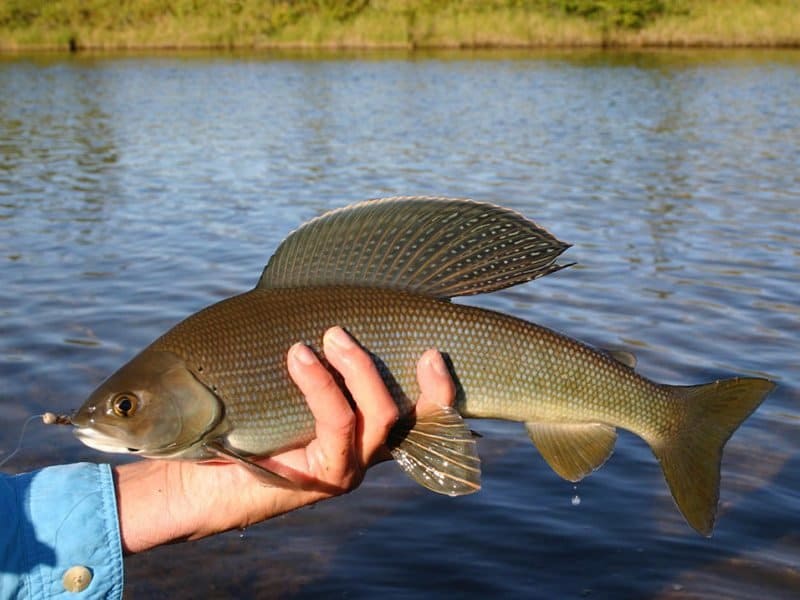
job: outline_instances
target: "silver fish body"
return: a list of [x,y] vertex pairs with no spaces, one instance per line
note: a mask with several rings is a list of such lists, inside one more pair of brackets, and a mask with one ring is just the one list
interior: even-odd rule
[[545,328],[503,314],[393,290],[339,287],[284,289],[257,289],[209,307],[184,321],[154,343],[146,352],[169,352],[182,358],[194,377],[222,399],[232,431],[225,436],[233,449],[251,455],[263,455],[306,442],[313,437],[314,422],[303,397],[289,379],[285,364],[286,349],[299,340],[320,351],[322,331],[339,324],[375,356],[394,397],[405,413],[418,394],[415,371],[416,360],[427,348],[436,347],[448,357],[458,381],[457,411],[464,417],[505,419],[526,422],[602,422],[623,427],[651,440],[668,432],[675,420],[671,397],[665,390],[605,354]]
[[248,465],[248,459],[307,443],[314,435],[314,420],[303,398],[288,376],[284,360],[289,346],[301,340],[320,352],[322,332],[340,324],[371,354],[404,415],[418,396],[415,362],[427,348],[436,347],[445,354],[458,387],[457,412],[434,416],[430,422],[399,423],[390,441],[396,459],[411,477],[432,490],[452,494],[470,493],[479,487],[480,466],[474,442],[461,417],[505,419],[524,422],[530,437],[552,468],[560,475],[575,482],[602,465],[613,450],[618,426],[643,437],[658,458],[678,507],[695,530],[709,535],[715,519],[722,448],[729,437],[774,386],[769,380],[742,377],[688,388],[658,384],[638,375],[629,363],[555,332],[511,316],[449,302],[450,296],[490,291],[539,277],[561,268],[553,261],[567,246],[512,211],[463,200],[399,198],[358,205],[324,215],[295,231],[275,253],[256,288],[208,307],[176,325],[101,385],[72,419],[83,442],[105,450],[137,452],[148,457],[204,458],[226,456]]

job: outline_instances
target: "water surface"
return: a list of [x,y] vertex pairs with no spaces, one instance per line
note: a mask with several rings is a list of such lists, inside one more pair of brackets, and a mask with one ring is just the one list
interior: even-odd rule
[[[574,246],[566,255],[579,264],[541,281],[467,301],[514,314],[600,346],[624,347],[637,353],[640,372],[661,382],[691,384],[737,374],[767,376],[780,387],[729,442],[724,461],[720,513],[713,539],[700,538],[684,523],[644,442],[624,432],[609,464],[576,487],[561,480],[543,463],[518,423],[479,422],[485,483],[481,493],[453,500],[422,491],[390,463],[374,468],[359,491],[248,529],[126,559],[128,597],[439,597],[457,592],[463,597],[772,598],[800,595],[800,430],[798,345],[800,302],[800,52],[553,52],[530,54],[354,55],[333,59],[299,55],[60,56],[2,57],[0,69],[0,457],[11,451],[24,418],[48,410],[62,413],[76,408],[95,385],[168,327],[200,307],[253,286],[272,250],[289,231],[322,211],[364,198],[401,194],[454,195],[499,202],[527,214]],[[61,462],[124,460],[85,448],[65,430],[32,426],[22,451],[4,469],[15,472]]]

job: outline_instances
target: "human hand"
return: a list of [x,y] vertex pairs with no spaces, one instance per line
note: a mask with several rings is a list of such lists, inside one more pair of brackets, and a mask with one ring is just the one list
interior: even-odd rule
[[[278,462],[304,479],[304,490],[290,490],[266,486],[244,468],[234,464],[201,464],[189,461],[143,461],[116,467],[117,494],[123,550],[127,553],[139,552],[169,542],[197,539],[234,528],[241,528],[355,488],[370,465],[389,456],[385,444],[389,432],[399,416],[398,410],[372,360],[341,328],[335,327],[325,332],[323,347],[327,360],[342,376],[355,404],[352,408],[330,373],[307,346],[298,343],[290,349],[287,358],[290,375],[303,393],[316,420],[316,437],[306,446],[263,459],[265,464]],[[453,405],[456,388],[439,352],[429,349],[416,366],[421,394],[415,408],[419,415],[429,414],[440,407]]]

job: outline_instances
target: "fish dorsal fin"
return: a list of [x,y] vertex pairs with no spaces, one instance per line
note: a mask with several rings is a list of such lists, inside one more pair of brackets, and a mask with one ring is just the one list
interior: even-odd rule
[[420,197],[394,197],[363,202],[329,212],[304,224],[285,239],[265,267],[257,287],[277,288],[340,285],[397,289],[442,298],[493,291],[534,279],[562,268],[555,260],[569,245],[558,240],[546,231],[516,212],[490,204],[455,198]]
[[635,355],[628,351],[617,349],[602,349],[603,352],[618,362],[631,369],[635,369],[637,364],[637,359]]
[[603,465],[613,451],[617,436],[615,428],[601,423],[552,423],[530,422],[525,424],[529,436],[551,468],[561,477],[572,482],[579,481]]

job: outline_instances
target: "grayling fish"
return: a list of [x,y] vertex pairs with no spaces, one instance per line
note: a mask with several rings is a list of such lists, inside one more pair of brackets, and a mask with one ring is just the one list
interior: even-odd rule
[[618,426],[632,431],[647,442],[660,463],[674,499],[689,524],[705,536],[712,532],[718,500],[722,448],[734,431],[757,408],[774,384],[762,378],[737,378],[684,387],[657,384],[635,373],[632,355],[602,352],[545,328],[500,313],[451,303],[450,297],[493,291],[537,278],[562,268],[554,261],[568,246],[520,215],[500,207],[461,199],[400,197],[366,202],[334,211],[308,222],[285,240],[268,263],[255,289],[205,308],[172,328],[105,381],[73,416],[77,436],[87,445],[106,451],[136,453],[146,457],[200,459],[223,458],[241,463],[272,484],[292,486],[290,482],[254,464],[251,459],[305,444],[314,436],[314,421],[305,401],[288,376],[284,358],[290,345],[301,340],[320,352],[323,331],[341,324],[373,356],[403,415],[419,395],[415,374],[416,359],[427,349],[435,346],[447,355],[458,389],[456,407],[414,422],[401,419],[389,439],[394,457],[411,477],[433,491],[454,495],[470,493],[480,488],[480,464],[473,436],[461,417],[520,420],[546,461],[562,477],[576,482],[602,465],[613,451]]

